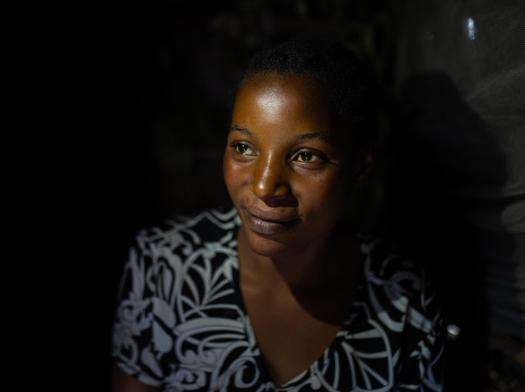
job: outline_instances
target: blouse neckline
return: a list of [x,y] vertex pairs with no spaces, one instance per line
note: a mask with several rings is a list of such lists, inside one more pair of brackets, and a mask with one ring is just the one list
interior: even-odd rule
[[291,385],[303,380],[312,374],[315,369],[322,369],[324,363],[328,358],[340,340],[347,332],[356,310],[355,307],[357,299],[361,297],[361,292],[364,286],[364,271],[362,267],[366,256],[364,253],[362,243],[359,236],[355,237],[359,240],[359,253],[361,266],[359,270],[359,278],[352,299],[345,312],[346,316],[344,317],[334,338],[325,349],[321,355],[305,369],[289,380],[280,385],[276,385],[269,372],[263,359],[263,354],[258,342],[254,331],[252,327],[251,322],[240,287],[240,274],[238,253],[237,246],[237,233],[241,226],[240,219],[236,219],[232,234],[234,255],[232,255],[233,263],[234,267],[231,275],[232,279],[231,284],[233,290],[236,303],[242,311],[245,323],[246,332],[249,341],[253,342],[253,350],[256,356],[255,360],[266,377],[271,383],[273,387],[280,391],[286,391]]

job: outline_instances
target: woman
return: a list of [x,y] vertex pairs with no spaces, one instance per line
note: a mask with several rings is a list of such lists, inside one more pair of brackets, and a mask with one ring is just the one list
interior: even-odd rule
[[370,175],[373,164],[373,131],[377,119],[374,82],[358,59],[340,44],[322,40],[297,40],[290,41],[255,56],[237,90],[223,163],[224,177],[234,208],[205,211],[140,232],[126,264],[114,329],[115,391],[231,391],[342,391],[441,390],[442,378],[443,322],[434,296],[422,275],[409,261],[391,252],[380,239],[360,234],[347,218],[347,206],[356,186]]

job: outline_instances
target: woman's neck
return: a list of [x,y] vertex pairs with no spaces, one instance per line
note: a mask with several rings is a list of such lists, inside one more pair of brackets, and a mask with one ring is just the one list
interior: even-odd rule
[[347,233],[339,233],[337,237],[333,235],[312,243],[300,250],[272,257],[262,256],[252,251],[249,246],[242,227],[241,227],[238,234],[238,242],[241,273],[245,284],[254,285],[261,289],[270,288],[274,290],[283,289],[295,292],[309,292],[322,289],[333,283],[335,278],[344,276],[344,272],[351,272],[355,270],[355,260],[359,255],[359,249],[357,241]]

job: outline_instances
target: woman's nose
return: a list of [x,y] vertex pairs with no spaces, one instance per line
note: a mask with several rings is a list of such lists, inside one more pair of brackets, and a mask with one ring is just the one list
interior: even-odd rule
[[260,159],[256,166],[253,181],[253,193],[268,205],[273,206],[277,203],[280,204],[290,196],[290,191],[288,183],[285,164],[275,157],[267,156]]

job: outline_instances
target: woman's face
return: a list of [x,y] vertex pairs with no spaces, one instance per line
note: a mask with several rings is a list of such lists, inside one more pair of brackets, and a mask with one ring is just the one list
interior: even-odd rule
[[326,97],[320,89],[305,76],[272,74],[257,74],[244,82],[237,93],[223,164],[224,176],[229,194],[240,216],[246,240],[253,251],[265,257],[293,253],[327,237],[335,224],[341,212],[343,187],[341,157],[335,141],[335,128]]

